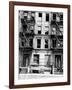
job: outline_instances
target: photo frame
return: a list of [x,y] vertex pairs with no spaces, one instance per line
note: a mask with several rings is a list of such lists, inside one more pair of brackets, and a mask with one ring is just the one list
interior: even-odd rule
[[10,1],[9,4],[9,87],[10,89],[15,88],[23,88],[36,87],[53,86],[70,85],[70,5],[56,4],[39,3],[23,2]]

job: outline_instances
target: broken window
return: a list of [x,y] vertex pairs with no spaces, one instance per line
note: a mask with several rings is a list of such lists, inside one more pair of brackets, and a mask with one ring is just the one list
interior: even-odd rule
[[41,46],[41,39],[37,39],[37,48],[40,48]]

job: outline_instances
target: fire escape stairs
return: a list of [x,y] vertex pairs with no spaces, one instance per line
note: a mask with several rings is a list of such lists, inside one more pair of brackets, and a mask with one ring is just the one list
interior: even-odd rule
[[[61,33],[60,28],[57,22],[55,21],[56,26],[57,28],[56,32],[58,32],[62,34],[60,35],[63,35],[62,32]],[[64,45],[63,44],[59,39],[56,34],[55,37],[60,45]]]

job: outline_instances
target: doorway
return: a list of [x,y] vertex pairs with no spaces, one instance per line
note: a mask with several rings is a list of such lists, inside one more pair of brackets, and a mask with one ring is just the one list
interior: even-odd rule
[[55,55],[55,68],[60,69],[62,68],[62,64],[61,55]]

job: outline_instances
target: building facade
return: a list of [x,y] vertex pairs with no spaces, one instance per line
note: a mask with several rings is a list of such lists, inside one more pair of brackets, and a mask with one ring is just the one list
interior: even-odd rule
[[63,74],[63,13],[51,12],[39,12],[35,11],[37,12],[27,11],[19,11],[19,72],[22,73],[37,73],[42,74],[46,73],[51,74]]

